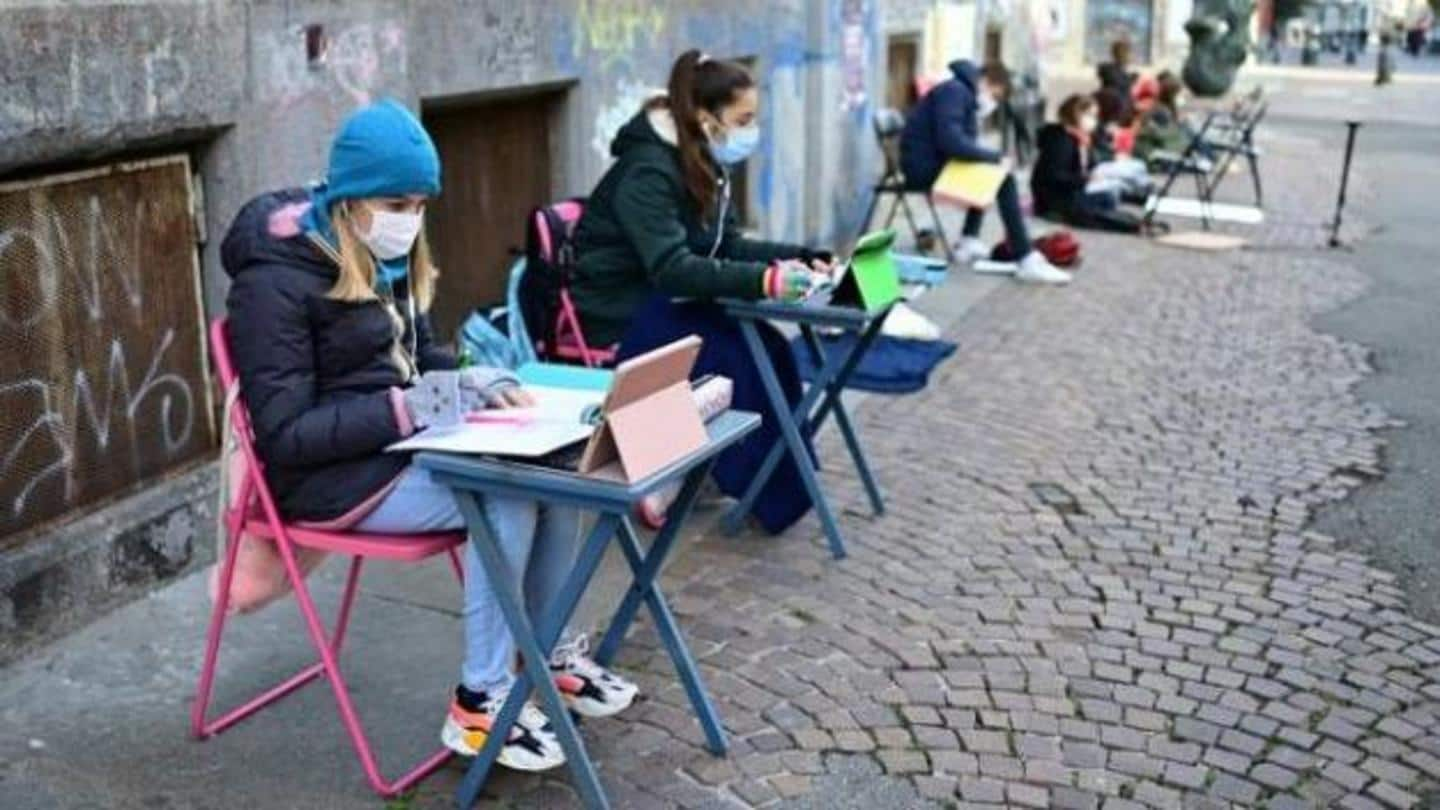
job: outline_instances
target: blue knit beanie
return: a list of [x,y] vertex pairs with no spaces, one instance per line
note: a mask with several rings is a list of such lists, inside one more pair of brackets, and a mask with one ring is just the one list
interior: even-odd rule
[[325,194],[328,201],[373,197],[396,197],[410,194],[437,195],[440,190],[440,163],[435,145],[415,116],[394,99],[385,99],[353,112],[342,125],[331,146]]

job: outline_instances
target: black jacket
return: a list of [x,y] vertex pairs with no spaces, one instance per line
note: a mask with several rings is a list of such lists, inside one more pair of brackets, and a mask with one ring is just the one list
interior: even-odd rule
[[1002,154],[980,144],[977,118],[979,69],[969,60],[957,60],[949,65],[954,78],[937,84],[918,102],[908,115],[900,140],[900,161],[906,184],[911,188],[929,190],[947,161],[954,159],[983,162],[999,162]]
[[807,259],[817,254],[797,245],[750,240],[741,237],[726,183],[722,182],[712,216],[705,218],[686,192],[671,116],[664,109],[640,112],[621,128],[610,147],[616,159],[588,199],[576,233],[577,266],[570,290],[589,344],[606,346],[620,340],[632,315],[656,290],[677,298],[761,298],[765,266],[777,259]]
[[1069,213],[1086,186],[1088,174],[1086,168],[1088,164],[1078,141],[1059,123],[1050,123],[1042,127],[1038,135],[1038,156],[1031,172],[1031,188],[1035,212],[1038,216]]
[[404,335],[381,301],[346,303],[326,297],[338,275],[337,262],[316,236],[298,232],[297,219],[310,195],[307,190],[295,189],[262,195],[243,206],[222,243],[221,257],[232,282],[227,300],[229,343],[269,484],[284,515],[293,519],[326,520],[344,515],[395,477],[410,462],[407,454],[383,453],[384,447],[402,437],[389,390],[408,385],[409,371],[401,353],[413,346],[420,370],[454,367],[454,358],[434,344],[426,315],[418,313],[411,325],[408,286],[402,281],[394,291]]

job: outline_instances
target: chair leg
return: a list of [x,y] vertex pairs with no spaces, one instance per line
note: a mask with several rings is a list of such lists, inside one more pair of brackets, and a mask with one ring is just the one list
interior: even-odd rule
[[864,218],[862,222],[861,235],[869,231],[871,223],[879,205],[881,193],[880,189],[874,189]]
[[939,213],[933,202],[933,198],[928,192],[925,196],[935,227],[937,235],[941,240],[947,259],[948,264],[953,265],[957,263],[957,257],[946,233]]
[[462,564],[460,560],[457,548],[452,546],[447,553],[451,566],[457,577],[457,579],[463,585],[465,577]]
[[[1257,208],[1263,208],[1262,182],[1258,166],[1258,159],[1252,151],[1246,154],[1252,179],[1255,195],[1255,203]],[[1249,149],[1253,150],[1253,146]]]
[[[352,701],[348,687],[339,669],[335,652],[328,640],[321,620],[290,545],[283,541],[277,541],[310,637],[321,658],[322,671],[330,683],[341,717],[372,788],[378,794],[384,797],[398,795],[445,763],[452,754],[447,748],[436,752],[413,769],[392,782],[384,779]],[[358,576],[358,568],[352,568],[351,577]]]
[[357,555],[352,557],[352,562],[347,577],[345,589],[343,594],[332,640],[332,647],[334,654],[339,655],[348,626],[360,576],[363,564],[363,557]]
[[[212,721],[205,719],[212,693],[220,643],[228,614],[229,594],[239,542],[231,544],[227,550],[207,640],[200,682],[192,711],[192,734],[199,739],[214,736],[324,675],[330,681],[342,718],[372,789],[382,796],[389,797],[403,792],[444,764],[453,755],[447,748],[437,751],[398,779],[388,783],[382,776],[339,669],[337,659],[350,618],[364,559],[355,556],[350,567],[333,638],[327,639],[320,617],[290,548],[282,543],[280,550],[308,631],[321,659],[249,701]],[[458,577],[464,575],[453,547],[449,552]]]

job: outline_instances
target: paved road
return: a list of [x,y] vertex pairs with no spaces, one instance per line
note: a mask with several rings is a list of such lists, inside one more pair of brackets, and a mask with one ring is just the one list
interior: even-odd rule
[[[1370,346],[1377,373],[1362,384],[1360,393],[1407,423],[1404,429],[1387,432],[1386,478],[1357,491],[1352,498],[1325,511],[1316,528],[1351,540],[1355,547],[1374,554],[1384,567],[1401,574],[1414,611],[1432,621],[1440,620],[1440,459],[1440,318],[1440,237],[1436,230],[1440,199],[1440,127],[1379,121],[1362,130],[1357,165],[1378,190],[1360,213],[1380,229],[1357,246],[1352,259],[1373,283],[1361,299],[1322,318],[1318,323],[1324,330]],[[1335,129],[1310,127],[1322,138]],[[1440,88],[1436,88],[1436,104],[1440,106]]]

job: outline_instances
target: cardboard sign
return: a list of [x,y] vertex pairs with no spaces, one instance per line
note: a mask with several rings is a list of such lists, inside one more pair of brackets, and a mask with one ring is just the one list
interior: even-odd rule
[[831,299],[834,304],[856,306],[872,312],[886,308],[902,296],[899,274],[890,250],[896,235],[893,230],[883,230],[865,235],[858,241],[847,270],[835,289]]
[[1009,166],[1003,163],[997,163],[950,160],[932,185],[931,194],[935,200],[973,209],[987,208],[993,203],[1000,187],[1009,173]]

